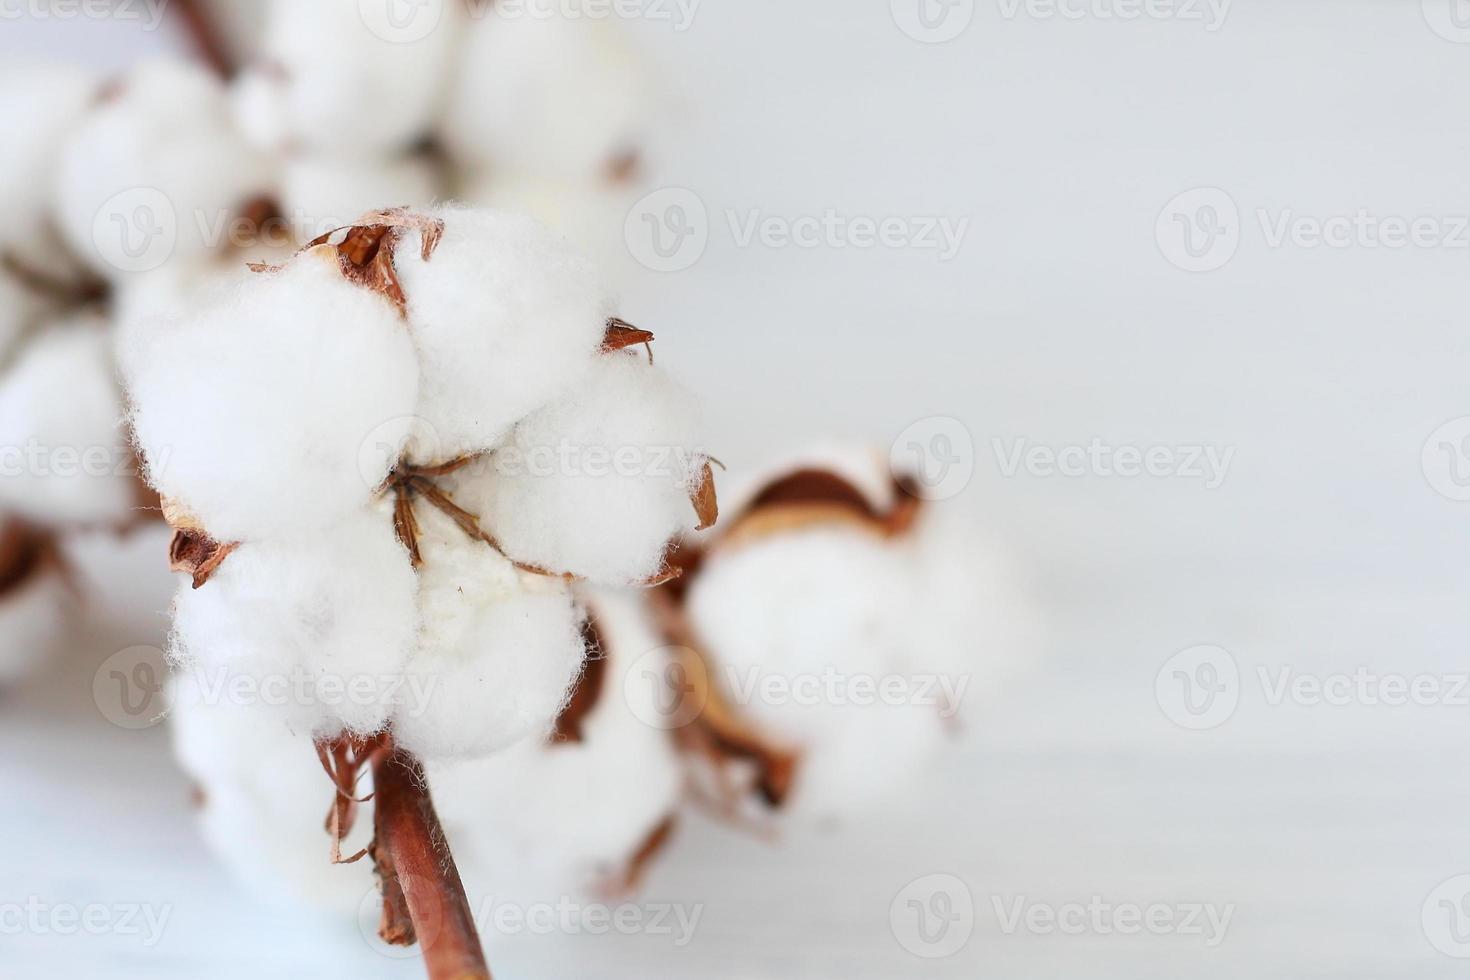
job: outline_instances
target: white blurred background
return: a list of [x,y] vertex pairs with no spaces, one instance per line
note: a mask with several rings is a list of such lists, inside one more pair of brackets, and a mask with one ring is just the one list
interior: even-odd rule
[[[949,506],[972,508],[1014,559],[1048,626],[1045,655],[1001,691],[941,770],[891,815],[765,843],[695,819],[652,873],[647,896],[703,908],[693,941],[678,948],[662,936],[524,937],[491,960],[498,976],[885,977],[1446,977],[1462,975],[1470,913],[1450,879],[1470,871],[1461,759],[1470,712],[1462,596],[1470,504],[1459,501],[1464,429],[1437,430],[1470,413],[1462,298],[1470,266],[1470,134],[1461,105],[1470,80],[1470,13],[1451,0],[1236,0],[1228,6],[1120,0],[964,0],[925,7],[948,41],[928,44],[912,18],[918,2],[706,0],[684,30],[648,17],[629,25],[664,74],[676,115],[648,156],[647,188],[689,191],[651,204],[689,201],[704,252],[664,274],[630,264],[623,315],[659,333],[659,355],[699,387],[715,420],[717,455],[737,469],[824,435],[889,443],[926,418],[958,418],[969,435],[973,480]],[[113,977],[418,976],[417,962],[385,960],[352,929],[278,908],[232,883],[203,849],[161,731],[122,732],[95,712],[92,672],[120,644],[115,614],[105,635],[0,702],[1,881],[8,894],[171,904],[163,940],[147,950],[120,937],[0,935],[0,975]],[[61,19],[1,1],[0,58],[51,57],[119,67],[185,40],[114,18]],[[845,219],[965,222],[956,255],[925,247],[786,246],[741,235],[754,216],[787,224],[831,212]],[[1098,904],[1229,909],[1228,930],[1135,935],[1012,924],[1019,908]],[[1058,474],[1009,462],[1017,449],[1106,446],[1228,458],[1220,475]],[[953,915],[968,938],[947,958],[914,956],[900,916],[911,881],[952,875],[920,904]],[[1171,656],[1204,644],[1226,650],[1222,715],[1193,717]],[[1309,685],[1355,675],[1433,685],[1431,704],[1393,704],[1380,683],[1316,704]],[[154,642],[164,615],[116,594],[140,642]],[[1187,227],[1202,244],[1214,214],[1225,233],[1193,259],[1178,236]],[[1339,244],[1312,244],[1312,223],[1349,230]],[[1420,243],[1384,244],[1419,218]]]

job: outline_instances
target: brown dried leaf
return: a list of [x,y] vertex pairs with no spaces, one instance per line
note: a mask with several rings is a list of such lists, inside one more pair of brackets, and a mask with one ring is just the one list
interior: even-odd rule
[[199,589],[206,583],[229,555],[239,546],[238,542],[222,544],[216,541],[205,532],[177,526],[170,544],[169,553],[171,570],[192,575],[193,589]]
[[711,463],[707,460],[704,464],[699,484],[691,491],[690,498],[699,520],[695,530],[704,530],[714,526],[718,519],[719,513],[715,480]]
[[607,319],[605,334],[601,352],[605,354],[611,353],[641,344],[648,347],[649,364],[653,364],[653,356],[651,342],[656,339],[653,333],[638,328],[617,317]]

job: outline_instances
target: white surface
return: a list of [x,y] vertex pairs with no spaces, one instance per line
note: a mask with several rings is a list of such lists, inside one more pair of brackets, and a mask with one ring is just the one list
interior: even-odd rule
[[[1467,709],[1267,705],[1255,668],[1445,674],[1466,671],[1462,600],[1468,510],[1434,493],[1420,469],[1420,447],[1441,422],[1470,412],[1462,305],[1467,249],[1268,249],[1253,213],[1436,215],[1470,214],[1469,132],[1463,111],[1470,51],[1431,32],[1416,2],[1237,0],[1219,31],[1183,22],[1005,19],[998,3],[981,2],[969,30],[949,45],[923,46],[896,30],[886,4],[752,2],[702,5],[688,33],[643,23],[638,30],[673,70],[687,112],[656,167],[658,184],[693,188],[714,218],[705,258],[679,275],[648,276],[628,290],[623,315],[659,333],[659,359],[697,382],[720,424],[713,451],[738,466],[822,433],[889,438],[928,414],[961,418],[977,443],[977,474],[964,499],[1025,554],[1052,627],[1049,658],[1011,690],[906,818],[850,826],[846,835],[771,848],[704,825],[686,831],[652,880],[649,896],[705,903],[695,942],[677,951],[661,937],[548,937],[501,952],[496,976],[888,977],[1456,977],[1463,965],[1433,950],[1420,928],[1421,904],[1442,880],[1470,870],[1461,765]],[[415,968],[378,959],[355,935],[252,904],[207,864],[158,733],[122,734],[88,712],[91,671],[104,653],[137,639],[113,637],[31,691],[11,696],[0,719],[5,889],[18,894],[174,903],[177,913],[159,946],[48,937],[0,937],[0,976],[416,976]],[[818,214],[830,206],[848,214],[969,216],[970,235],[951,263],[922,252],[735,248],[723,213]],[[1216,950],[1188,937],[1038,936],[1000,931],[989,897],[1085,902],[1095,893],[1110,901],[1236,903],[1234,923]],[[1082,445],[1095,436],[1117,443],[1236,446],[1227,480],[1208,492],[1197,480],[1001,477],[990,439]],[[1188,733],[1168,722],[1154,700],[1154,675],[1174,652],[1204,642],[1229,648],[1247,677],[1239,711],[1218,730]],[[889,904],[909,880],[937,871],[963,877],[978,904],[977,929],[964,950],[944,962],[909,957],[889,931]],[[1238,255],[1221,271],[1189,275],[1166,262],[1154,240],[1155,219],[1171,197],[1201,185],[1226,189],[1246,220]]]

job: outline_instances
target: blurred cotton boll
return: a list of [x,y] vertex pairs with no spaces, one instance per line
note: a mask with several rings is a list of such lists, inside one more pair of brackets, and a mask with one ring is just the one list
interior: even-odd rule
[[[681,804],[682,772],[668,732],[650,724],[656,690],[641,681],[641,673],[659,669],[660,638],[637,592],[598,590],[587,594],[588,613],[601,647],[601,661],[590,661],[572,710],[580,708],[574,732],[562,732],[552,739],[526,740],[509,751],[482,760],[439,767],[432,772],[438,808],[470,887],[501,895],[587,894],[632,885],[640,869],[632,866],[646,843],[656,837]],[[576,704],[585,695],[588,705]]]
[[453,158],[464,168],[594,181],[605,180],[627,155],[642,146],[656,105],[655,92],[644,61],[614,19],[562,16],[554,0],[530,0],[509,13],[492,6],[468,25],[458,74],[454,80],[440,135]]
[[349,226],[365,213],[390,206],[420,209],[430,206],[441,194],[441,180],[432,163],[423,155],[407,155],[379,160],[304,154],[289,157],[283,164],[280,187],[280,203],[290,225],[297,230],[304,243],[339,227]]
[[46,525],[117,526],[128,521],[139,501],[139,481],[123,423],[122,396],[112,358],[112,338],[101,316],[83,315],[50,327],[26,347],[13,365],[0,376],[0,507]]
[[59,163],[67,134],[95,97],[99,81],[85,69],[55,64],[39,65],[13,65],[0,69],[0,116],[5,152],[0,162],[0,213],[6,217],[0,228],[0,253],[33,271],[57,280],[73,270],[74,262],[65,252],[52,213],[52,199],[48,191]]
[[230,223],[249,202],[268,193],[271,178],[267,160],[251,151],[229,120],[223,85],[205,69],[181,62],[157,61],[140,64],[121,78],[103,101],[84,114],[67,139],[53,185],[53,202],[68,246],[111,280],[156,269],[169,260],[190,258],[229,243]]
[[[329,861],[330,840],[322,825],[332,798],[332,789],[308,735],[290,730],[280,717],[258,711],[255,705],[238,703],[185,673],[174,678],[169,721],[175,757],[196,786],[199,815],[206,843],[231,872],[272,903],[284,899],[344,916],[353,914],[374,885],[370,862],[336,866]],[[349,854],[366,845],[371,836],[371,821],[363,821],[344,842],[344,852]]]
[[234,108],[254,143],[267,149],[312,151],[348,158],[399,154],[430,134],[439,112],[458,39],[461,4],[447,0],[429,0],[415,11],[434,18],[413,34],[395,32],[365,14],[374,6],[357,0],[270,0],[260,62],[238,81]]
[[66,635],[66,624],[74,614],[76,597],[64,577],[60,566],[44,542],[21,539],[30,532],[17,522],[0,522],[0,554],[11,567],[0,569],[0,574],[9,579],[0,590],[0,686],[12,683],[29,674],[57,650]]

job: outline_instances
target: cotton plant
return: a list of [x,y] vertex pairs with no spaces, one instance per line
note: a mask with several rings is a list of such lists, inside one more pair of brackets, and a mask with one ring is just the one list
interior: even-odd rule
[[884,804],[956,734],[968,713],[1026,658],[1036,639],[1030,613],[1010,561],[943,505],[922,501],[912,477],[891,473],[886,459],[860,448],[831,446],[810,450],[736,485],[721,527],[688,543],[677,559],[686,572],[654,595],[670,642],[683,652],[687,723],[674,731],[704,777],[702,785],[720,811],[739,816],[750,792],[784,817],[803,822],[828,824]]
[[[375,838],[368,849],[383,885],[385,940],[410,943],[431,907],[463,909],[463,890],[426,791],[424,768],[486,759],[550,731],[584,665],[586,612],[576,585],[643,587],[667,580],[673,540],[715,520],[711,461],[700,451],[693,398],[650,360],[650,334],[619,320],[592,264],[534,220],[510,214],[447,205],[425,212],[383,210],[310,244],[285,264],[256,266],[256,276],[204,308],[127,333],[123,355],[136,442],[175,532],[173,566],[187,574],[175,602],[171,656],[185,678],[213,690],[222,678],[262,693],[282,679],[303,693],[282,699],[254,698],[257,716],[314,744],[337,787],[330,820],[337,849],[355,821],[358,774],[372,770]],[[462,916],[425,951],[431,976],[480,975],[479,941]]]

